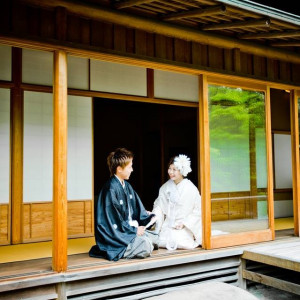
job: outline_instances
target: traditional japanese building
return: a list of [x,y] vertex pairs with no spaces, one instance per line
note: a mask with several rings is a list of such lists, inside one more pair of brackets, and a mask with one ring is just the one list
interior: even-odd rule
[[[173,283],[163,283],[168,287],[195,280],[187,276],[204,267],[210,278],[223,276],[224,281],[239,283],[238,272],[242,248],[225,248],[275,240],[276,220],[289,217],[292,222],[293,234],[299,237],[300,192],[299,147],[300,31],[300,17],[295,15],[249,1],[223,0],[89,0],[85,1],[51,0],[2,0],[0,4],[0,265],[0,299],[29,298],[34,296],[38,299],[82,299],[83,295],[89,295],[87,299],[106,299],[115,295],[124,296],[152,289],[151,280],[162,282],[173,277]],[[106,164],[107,154],[121,145],[135,152],[133,175],[131,181],[147,208],[151,210],[159,188],[167,179],[167,165],[170,157],[182,153],[191,157],[193,171],[189,177],[198,187],[202,195],[203,244],[201,250],[169,252],[160,250],[150,260],[112,263],[89,258],[87,253],[93,242],[94,202],[109,174]],[[229,233],[221,236],[211,236],[211,229],[221,229]],[[141,277],[145,283],[144,289],[137,286]]]

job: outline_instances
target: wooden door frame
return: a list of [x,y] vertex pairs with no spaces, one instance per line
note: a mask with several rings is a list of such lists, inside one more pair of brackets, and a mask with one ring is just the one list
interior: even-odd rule
[[290,90],[290,108],[291,130],[291,139],[292,159],[292,163],[293,185],[293,199],[294,221],[294,233],[296,236],[300,236],[300,226],[299,222],[300,210],[300,177],[299,154],[299,127],[298,104],[298,98],[300,98],[300,90]]

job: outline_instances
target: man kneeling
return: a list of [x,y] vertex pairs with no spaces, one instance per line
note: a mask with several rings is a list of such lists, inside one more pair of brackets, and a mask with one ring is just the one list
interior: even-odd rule
[[158,243],[158,235],[153,232],[146,230],[147,223],[155,221],[155,215],[147,213],[139,197],[132,187],[127,181],[132,173],[133,153],[124,148],[118,148],[108,156],[107,161],[111,176],[109,180],[106,182],[101,191],[95,209],[95,236],[96,244],[90,249],[89,254],[92,257],[99,257],[116,261],[122,258],[144,258],[149,256]]

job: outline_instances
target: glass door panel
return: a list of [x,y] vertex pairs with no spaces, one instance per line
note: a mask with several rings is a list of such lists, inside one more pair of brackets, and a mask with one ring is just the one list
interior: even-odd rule
[[211,191],[212,219],[212,236],[268,229],[268,214],[266,141],[265,102],[265,93],[216,85],[209,85],[209,111],[210,145]]

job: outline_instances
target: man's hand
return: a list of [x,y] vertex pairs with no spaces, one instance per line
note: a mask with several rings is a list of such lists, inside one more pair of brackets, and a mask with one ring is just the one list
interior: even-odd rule
[[137,234],[138,236],[142,236],[144,234],[145,230],[145,226],[139,226],[137,229]]

